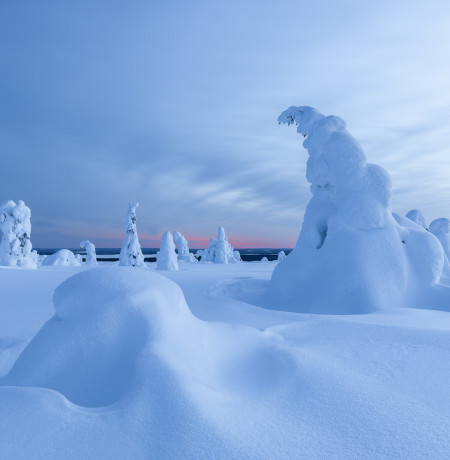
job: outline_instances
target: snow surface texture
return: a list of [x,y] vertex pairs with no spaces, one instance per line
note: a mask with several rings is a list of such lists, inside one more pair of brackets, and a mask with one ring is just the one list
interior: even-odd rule
[[42,261],[42,266],[80,266],[81,264],[80,260],[76,258],[73,252],[69,250],[65,249],[61,249],[55,253],[48,256]]
[[140,204],[136,202],[131,202],[130,201],[125,226],[125,230],[126,236],[121,249],[119,260],[119,265],[127,266],[145,267],[144,257],[140,245],[137,232],[136,221],[136,209]]
[[32,245],[30,240],[31,230],[31,211],[21,199],[17,204],[11,200],[3,202],[0,206],[0,229],[2,232],[2,239],[0,245],[0,265],[4,266],[28,268],[37,268],[38,255],[36,251],[32,251]]
[[234,251],[228,240],[223,227],[218,227],[218,235],[217,239],[213,238],[210,239],[209,246],[206,250],[198,251],[196,256],[201,256],[201,262],[226,263],[233,263],[241,261],[240,255],[238,251]]
[[98,264],[97,260],[95,247],[93,243],[92,243],[88,240],[83,240],[80,244],[81,248],[86,250],[86,265],[96,265]]
[[[250,298],[263,293],[275,264],[191,264],[180,261],[184,270],[159,272],[165,279],[151,270],[126,267],[79,267],[49,270],[16,270],[1,267],[0,364],[8,362],[0,388],[0,458],[11,459],[193,459],[365,459],[447,459],[450,448],[450,400],[447,393],[450,374],[450,325],[448,312],[393,308],[390,312],[356,316],[314,315],[262,309],[230,297],[231,293]],[[63,281],[54,294],[54,312],[51,307],[51,292]]]
[[168,230],[162,235],[161,245],[160,249],[157,254],[157,270],[169,270],[174,271],[178,270],[178,266],[177,255],[175,251],[175,246],[172,235]]
[[268,299],[277,299],[280,308],[293,311],[342,314],[371,312],[387,308],[393,304],[400,306],[423,306],[424,295],[429,300],[428,291],[433,290],[433,302],[429,307],[448,309],[450,304],[450,288],[436,284],[440,281],[444,262],[444,251],[434,235],[404,218],[412,224],[399,224],[391,213],[391,182],[388,173],[378,165],[367,163],[362,147],[348,132],[344,120],[336,116],[325,116],[312,107],[291,107],[280,115],[279,123],[297,124],[297,132],[305,137],[303,145],[308,151],[306,178],[311,184],[312,197],[307,206],[301,231],[295,249],[275,268],[268,291]]

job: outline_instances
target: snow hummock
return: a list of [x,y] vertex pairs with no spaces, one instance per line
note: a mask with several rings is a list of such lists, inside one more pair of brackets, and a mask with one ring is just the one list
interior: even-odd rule
[[144,267],[145,263],[144,258],[138,238],[136,222],[136,209],[140,204],[136,202],[130,202],[126,219],[125,228],[126,236],[121,249],[119,260],[119,265],[128,266]]
[[435,235],[440,241],[446,255],[450,261],[450,220],[446,218],[438,218],[431,222],[429,227],[429,231]]
[[62,249],[50,255],[43,259],[42,264],[44,266],[81,266],[81,257],[77,258],[73,252],[67,249]]
[[17,204],[11,200],[3,202],[0,206],[0,229],[2,233],[2,239],[0,245],[0,265],[14,267],[31,268],[35,269],[37,266],[38,256],[36,251],[32,251],[32,245],[30,240],[31,228],[31,211],[21,199]]
[[201,262],[226,263],[233,263],[241,261],[239,252],[234,250],[228,241],[225,231],[223,227],[218,227],[218,235],[217,239],[211,238],[209,243],[209,247],[201,252],[197,251],[197,256],[201,256]]
[[81,248],[86,250],[86,265],[96,265],[98,264],[97,260],[95,247],[93,243],[92,243],[88,240],[84,240],[80,242],[80,246]]
[[419,210],[415,209],[414,210],[410,210],[405,216],[406,217],[425,229],[427,229],[427,223],[423,213]]
[[295,249],[275,267],[268,291],[268,298],[277,300],[281,309],[304,312],[345,314],[354,313],[366,313],[388,308],[393,304],[397,306],[414,306],[427,293],[434,292],[438,296],[431,303],[441,308],[450,303],[450,288],[436,284],[440,281],[444,262],[444,254],[441,246],[434,236],[405,218],[411,225],[398,223],[391,213],[391,201],[392,187],[389,175],[382,167],[367,162],[362,148],[346,129],[345,121],[336,116],[325,116],[312,107],[291,107],[280,115],[279,123],[297,124],[297,132],[305,137],[303,145],[308,151],[306,178],[311,184],[312,196],[307,206],[301,231]]
[[157,254],[157,264],[156,269],[159,270],[172,270],[170,271],[178,270],[178,266],[177,255],[175,251],[175,246],[172,235],[168,230],[162,236],[160,249]]

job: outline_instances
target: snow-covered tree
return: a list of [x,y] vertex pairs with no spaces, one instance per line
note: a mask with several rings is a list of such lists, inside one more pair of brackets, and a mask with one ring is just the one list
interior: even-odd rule
[[415,210],[411,210],[404,216],[406,217],[425,229],[427,229],[427,225],[426,220],[423,214],[420,210],[414,209]]
[[172,235],[169,231],[168,231],[163,234],[161,242],[161,246],[159,251],[157,254],[157,263],[156,270],[169,270],[174,271],[178,270],[178,266],[177,255],[175,251],[175,246]]
[[[294,124],[304,140],[303,145],[309,153],[306,172],[312,195],[305,212],[302,228],[295,249],[275,267],[267,294],[289,310],[319,313],[360,313],[374,311],[394,305],[414,305],[424,293],[435,289],[441,277],[445,259],[442,247],[434,236],[403,217],[394,218],[391,209],[392,186],[389,174],[382,167],[367,162],[362,147],[346,129],[346,122],[337,116],[325,116],[312,107],[291,107],[280,115],[279,123]],[[450,289],[443,287],[439,292],[440,299],[446,291],[450,302]]]
[[84,240],[80,242],[80,246],[81,248],[86,250],[86,265],[98,265],[96,254],[95,245],[88,240]]
[[283,250],[279,252],[278,255],[277,260],[280,261],[286,258],[287,257],[284,251]]
[[0,245],[0,265],[13,267],[36,268],[38,257],[36,251],[32,251],[32,245],[30,240],[31,228],[31,221],[30,223],[31,213],[30,208],[26,206],[22,200],[19,200],[17,204],[12,200],[8,200],[0,205],[0,229],[2,232],[2,239]]
[[218,227],[218,235],[217,239],[213,238],[210,239],[209,246],[205,251],[204,249],[201,259],[202,262],[225,263],[234,263],[240,261],[240,257],[239,253],[234,251],[228,240],[223,227]]
[[191,261],[192,261],[192,259],[190,255],[189,249],[187,241],[183,235],[180,232],[176,231],[173,234],[173,239],[177,247],[178,251],[178,260]]
[[130,266],[145,267],[144,257],[140,245],[137,232],[136,221],[136,209],[140,204],[136,202],[130,202],[129,204],[125,227],[126,236],[121,249],[119,261],[119,265],[126,266]]
[[264,257],[261,258],[261,263],[267,263],[268,262],[268,258],[264,256]]

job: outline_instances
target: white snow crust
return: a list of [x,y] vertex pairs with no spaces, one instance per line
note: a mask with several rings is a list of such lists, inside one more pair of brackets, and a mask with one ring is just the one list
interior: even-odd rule
[[0,269],[1,306],[0,319],[0,452],[2,458],[56,459],[163,458],[179,459],[242,458],[369,459],[378,458],[445,459],[450,449],[450,402],[447,388],[450,377],[450,312],[392,307],[389,311],[362,315],[312,315],[258,307],[258,301],[266,301],[265,291],[275,264],[195,264],[179,261],[182,270],[153,272],[156,264],[148,264],[148,269],[105,265],[31,270]]

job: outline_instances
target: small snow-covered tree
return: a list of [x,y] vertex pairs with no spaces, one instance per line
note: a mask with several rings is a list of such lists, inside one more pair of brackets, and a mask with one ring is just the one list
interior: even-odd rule
[[261,263],[267,263],[268,262],[268,258],[264,256],[263,258],[262,256]]
[[180,232],[176,231],[173,234],[173,239],[178,249],[178,259],[181,260],[190,261],[193,259],[190,257],[189,248],[187,242],[187,241],[183,235]]
[[427,226],[426,220],[423,214],[420,210],[414,209],[415,210],[411,210],[404,216],[406,217],[425,229],[428,229]]
[[0,228],[2,232],[2,239],[0,245],[0,265],[16,267],[33,268],[37,268],[37,264],[38,256],[36,251],[32,251],[32,245],[30,240],[31,228],[31,221],[30,223],[31,213],[30,208],[26,206],[22,200],[19,200],[17,204],[11,200],[7,200],[0,207]]
[[144,257],[140,245],[137,232],[136,221],[136,209],[140,204],[136,202],[130,202],[129,204],[125,227],[126,236],[121,249],[119,260],[119,265],[126,266],[132,266],[143,267],[145,266]]
[[278,255],[277,260],[280,261],[286,258],[287,257],[284,251],[283,250],[279,252]]
[[98,264],[97,260],[95,247],[93,243],[92,243],[88,240],[85,240],[81,241],[80,246],[81,248],[86,250],[86,265],[96,265]]
[[172,235],[168,230],[162,237],[160,250],[157,254],[157,270],[167,270],[174,271],[178,270],[177,255],[175,251],[175,246]]
[[75,255],[73,252],[67,249],[62,249],[46,257],[42,262],[42,266],[80,266],[82,261],[80,255],[78,254]]
[[223,227],[218,227],[218,235],[217,239],[213,238],[210,239],[209,246],[203,253],[201,261],[205,262],[222,263],[234,263],[240,261],[240,255],[238,251],[234,251],[228,240]]

